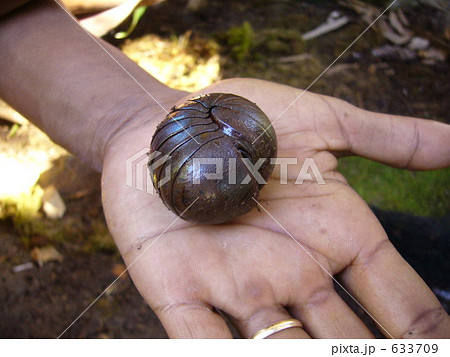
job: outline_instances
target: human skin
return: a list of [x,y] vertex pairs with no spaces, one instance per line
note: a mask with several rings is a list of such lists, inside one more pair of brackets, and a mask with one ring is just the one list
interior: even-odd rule
[[[368,112],[334,98],[306,92],[290,107],[303,90],[260,80],[236,79],[221,81],[197,93],[188,93],[171,89],[154,79],[118,51],[103,42],[96,43],[56,2],[47,0],[34,2],[0,19],[0,95],[56,141],[102,173],[102,193],[104,209],[109,228],[139,291],[160,319],[171,338],[231,338],[224,316],[235,325],[243,337],[250,337],[259,330],[281,320],[295,318],[303,322],[304,328],[294,328],[272,335],[277,338],[371,338],[371,332],[335,292],[330,275],[335,276],[383,327],[381,331],[388,337],[439,338],[450,337],[450,319],[428,287],[393,247],[380,224],[369,208],[336,170],[339,156],[356,155],[397,167],[420,170],[444,168],[450,166],[450,126],[433,121]],[[261,208],[224,225],[209,226],[183,221],[167,210],[157,195],[150,195],[126,186],[125,160],[148,145],[155,129],[170,107],[194,95],[209,92],[226,92],[243,96],[256,103],[272,121],[278,137],[278,157],[297,157],[299,165],[290,169],[287,185],[280,185],[277,169],[259,196]],[[311,180],[295,186],[296,176],[305,158],[313,158],[327,184],[321,186]],[[100,47],[99,43],[111,53],[115,60]],[[274,119],[290,106],[280,119]]]

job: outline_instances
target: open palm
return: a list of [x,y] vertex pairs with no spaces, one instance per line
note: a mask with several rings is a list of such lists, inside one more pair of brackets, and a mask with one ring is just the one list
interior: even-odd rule
[[[223,225],[199,225],[179,219],[167,209],[157,195],[150,195],[125,185],[125,160],[148,145],[161,116],[158,112],[141,127],[125,131],[109,144],[103,168],[103,203],[109,227],[124,258],[137,288],[161,320],[170,337],[203,338],[232,337],[224,318],[232,322],[244,337],[250,337],[259,330],[281,320],[296,318],[305,326],[282,331],[272,337],[325,338],[367,338],[373,335],[334,290],[332,276],[338,276],[341,283],[357,299],[379,324],[383,333],[390,337],[450,337],[450,319],[430,290],[393,247],[380,224],[366,204],[336,171],[339,156],[353,154],[377,160],[394,166],[415,169],[441,168],[450,165],[449,127],[436,122],[370,113],[333,98],[307,93],[294,88],[258,80],[237,79],[220,82],[200,92],[223,92],[241,95],[256,103],[272,121],[278,137],[278,158],[297,158],[297,165],[289,165],[287,184],[280,181],[280,170],[275,170],[259,197],[258,209]],[[312,158],[325,181],[321,186],[314,180],[306,180],[301,184],[295,183],[305,158]]]

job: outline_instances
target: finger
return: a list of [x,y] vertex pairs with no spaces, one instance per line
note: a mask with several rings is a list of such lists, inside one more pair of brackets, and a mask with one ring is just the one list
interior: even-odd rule
[[[255,310],[245,318],[237,319],[230,318],[243,337],[250,338],[263,329],[265,329],[281,321],[291,320],[292,316],[281,306],[267,306],[269,307],[260,308]],[[292,327],[270,335],[268,338],[277,338],[284,339],[282,338],[299,339],[306,339],[310,338],[303,328],[297,327]]]
[[311,297],[308,302],[297,303],[289,310],[293,316],[303,322],[309,335],[314,338],[375,338],[369,330],[359,318],[339,296],[333,288],[320,290]]
[[377,240],[376,244],[364,249],[350,267],[346,269],[342,275],[344,283],[361,303],[365,306],[387,336],[397,338],[441,338],[450,337],[450,319],[435,296],[418,275],[400,255],[387,239]]
[[334,112],[339,123],[342,135],[347,143],[346,147],[333,148],[339,150],[349,151],[357,155],[397,167],[422,170],[443,168],[450,165],[450,125],[434,121],[409,117],[405,117],[375,113],[363,110],[331,98],[325,98],[334,108],[338,108]]
[[156,312],[167,333],[170,338],[210,338],[212,339],[233,338],[231,333],[224,319],[211,308],[203,304],[199,305],[186,304],[184,305],[176,305]]

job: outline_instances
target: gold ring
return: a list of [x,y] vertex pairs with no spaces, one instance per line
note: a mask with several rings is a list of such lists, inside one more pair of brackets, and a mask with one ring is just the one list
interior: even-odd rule
[[260,330],[254,335],[250,338],[252,339],[264,339],[276,333],[290,328],[297,327],[301,328],[303,327],[302,323],[298,320],[294,319],[290,319],[288,320],[284,320],[276,323],[272,325],[267,328],[264,328]]

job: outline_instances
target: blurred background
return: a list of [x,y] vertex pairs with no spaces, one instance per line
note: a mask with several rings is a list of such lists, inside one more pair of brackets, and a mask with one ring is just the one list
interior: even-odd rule
[[[392,1],[377,1],[215,0],[64,0],[65,5],[76,15],[87,30],[116,46],[156,78],[172,87],[190,91],[198,90],[220,79],[251,76],[305,89],[342,53]],[[57,337],[125,268],[105,224],[100,199],[100,176],[73,157],[6,104],[0,101],[0,323],[0,338],[34,338]],[[340,98],[365,109],[379,112],[421,117],[450,123],[450,102],[449,98],[450,2],[429,0],[418,1],[398,0],[383,17],[338,60],[310,90]],[[431,287],[448,311],[450,300],[450,214],[450,169],[427,172],[415,172],[395,169],[360,158],[350,157],[339,160],[339,169],[378,216],[395,246]],[[157,319],[137,292],[128,276],[124,275],[64,336],[75,338],[165,338],[165,333]]]

